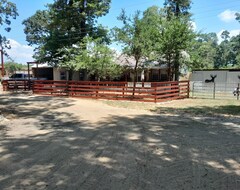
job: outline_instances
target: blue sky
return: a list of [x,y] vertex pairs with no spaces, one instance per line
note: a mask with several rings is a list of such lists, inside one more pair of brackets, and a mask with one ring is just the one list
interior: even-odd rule
[[[191,11],[193,14],[192,18],[196,26],[196,31],[211,32],[215,32],[219,34],[224,30],[229,30],[231,35],[236,35],[240,33],[240,25],[234,18],[234,12],[240,12],[240,0],[193,0]],[[25,63],[28,61],[33,61],[32,57],[33,51],[33,47],[28,47],[25,39],[25,35],[23,29],[22,21],[33,15],[37,10],[45,9],[45,4],[54,2],[51,0],[10,0],[11,2],[16,3],[18,9],[19,17],[15,20],[13,20],[11,25],[12,29],[10,33],[4,33],[1,26],[1,33],[3,33],[11,40],[12,48],[8,52],[12,59],[20,63]],[[120,9],[125,9],[128,14],[133,14],[137,10],[144,11],[149,7],[153,5],[157,5],[162,7],[164,0],[112,0],[111,7],[108,15],[99,19],[99,23],[100,23],[109,28],[120,25],[116,18],[122,10]]]

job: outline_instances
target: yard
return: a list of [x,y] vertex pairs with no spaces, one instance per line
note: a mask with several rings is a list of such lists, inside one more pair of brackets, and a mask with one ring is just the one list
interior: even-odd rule
[[0,189],[122,189],[213,189],[224,190],[228,189],[235,190],[240,189],[240,101],[234,100],[218,100],[188,99],[156,104],[152,103],[123,102],[115,101],[101,101],[66,98],[37,96],[0,93]]

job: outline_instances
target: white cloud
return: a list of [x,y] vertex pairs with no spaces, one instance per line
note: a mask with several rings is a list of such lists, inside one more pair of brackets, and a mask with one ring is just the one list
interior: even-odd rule
[[236,16],[235,15],[237,11],[233,11],[229,9],[226,10],[218,15],[218,16],[222,21],[226,22],[230,22],[235,20]]
[[196,31],[197,27],[196,23],[194,21],[190,21],[190,25],[192,30],[195,31]]
[[25,45],[21,44],[18,42],[12,39],[9,39],[11,47],[11,49],[7,50],[6,50],[10,57],[12,59],[16,62],[20,63],[24,63],[28,62],[33,61],[32,54],[33,56],[33,47],[32,47]]
[[[240,29],[236,29],[234,30],[230,30],[229,33],[230,33],[229,36],[231,37],[236,36],[240,34]],[[221,35],[224,30],[221,30],[221,31],[217,33],[217,36],[218,38],[220,44],[223,40],[221,37]]]

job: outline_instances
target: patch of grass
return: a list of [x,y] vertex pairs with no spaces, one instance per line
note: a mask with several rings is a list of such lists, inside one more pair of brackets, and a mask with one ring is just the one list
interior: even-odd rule
[[151,111],[155,111],[159,113],[173,113],[184,114],[201,115],[208,116],[225,115],[240,116],[240,101],[234,100],[219,100],[199,99],[184,99],[186,100],[173,102],[173,104],[163,105],[165,106],[159,106],[154,110]]
[[193,115],[212,116],[222,115],[229,116],[240,116],[240,106],[231,105],[228,105],[224,106],[215,106],[217,107],[206,106],[192,107],[180,108],[162,107],[151,111],[154,111],[161,114],[161,113],[168,114],[189,114]]
[[106,104],[110,106],[123,108],[132,109],[149,110],[156,108],[156,104],[154,103],[139,102],[131,101],[120,101],[116,100],[110,101],[112,100],[105,100],[107,101],[102,101]]
[[171,114],[183,114],[202,115],[206,116],[221,115],[229,115],[240,116],[240,101],[236,100],[224,100],[202,99],[185,99],[183,100],[177,100],[160,103],[157,104],[153,103],[134,102],[128,101],[104,101],[107,105],[116,107],[120,107],[124,108],[133,109],[147,110],[159,113],[160,114],[166,114],[164,113]]

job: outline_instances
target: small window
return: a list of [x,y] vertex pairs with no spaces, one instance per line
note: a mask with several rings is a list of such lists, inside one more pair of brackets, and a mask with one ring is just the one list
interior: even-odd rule
[[154,69],[153,71],[152,69],[152,80],[154,81],[158,81],[159,79],[159,70]]
[[79,73],[79,80],[82,81],[84,80],[85,76],[85,70],[80,70]]
[[60,71],[60,80],[66,80],[66,71]]

